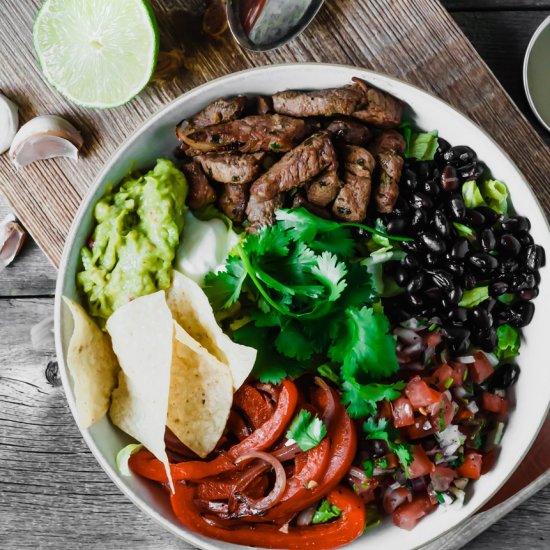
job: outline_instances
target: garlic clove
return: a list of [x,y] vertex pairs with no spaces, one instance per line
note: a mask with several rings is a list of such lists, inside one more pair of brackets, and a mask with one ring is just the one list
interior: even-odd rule
[[18,106],[13,102],[0,93],[0,154],[1,154],[8,150],[17,132],[19,121]]
[[32,119],[21,127],[17,133],[12,143],[9,154],[12,161],[18,169],[35,161],[58,157],[67,157],[77,161],[79,149],[83,146],[83,139],[80,133],[71,123],[56,115],[44,115]]
[[9,265],[17,255],[23,246],[26,236],[26,232],[20,225],[12,214],[9,214],[0,224],[0,269]]

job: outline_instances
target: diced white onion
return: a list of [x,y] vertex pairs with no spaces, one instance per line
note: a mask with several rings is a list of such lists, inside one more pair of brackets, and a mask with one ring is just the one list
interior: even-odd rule
[[464,490],[468,484],[469,480],[468,478],[458,478],[453,481],[453,482],[456,487],[461,490]]
[[389,489],[394,490],[395,490],[401,487],[401,484],[399,482],[395,482],[389,486]]
[[495,367],[499,364],[499,361],[495,354],[486,352],[482,350],[481,351],[485,356],[494,368]]
[[479,413],[479,408],[476,402],[475,401],[471,401],[467,406],[467,409],[474,414],[476,414],[478,411]]
[[470,364],[475,362],[475,360],[474,356],[470,355],[466,356],[464,356],[458,357],[458,361],[464,364]]
[[400,327],[394,328],[394,334],[399,338],[403,340],[408,344],[412,344],[420,341],[421,337],[413,330]]

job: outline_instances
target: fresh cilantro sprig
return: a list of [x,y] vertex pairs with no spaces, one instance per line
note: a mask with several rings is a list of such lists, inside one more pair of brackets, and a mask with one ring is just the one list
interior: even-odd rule
[[320,506],[316,510],[312,519],[312,524],[320,524],[325,523],[333,519],[338,518],[342,514],[342,510],[325,499],[321,502]]
[[295,441],[303,452],[307,451],[317,446],[327,436],[327,430],[321,419],[316,415],[312,418],[312,413],[303,408],[292,422],[286,435],[287,439]]

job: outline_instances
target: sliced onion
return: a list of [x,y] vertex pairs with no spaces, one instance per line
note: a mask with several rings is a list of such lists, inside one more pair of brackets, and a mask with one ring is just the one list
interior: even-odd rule
[[320,377],[315,377],[315,382],[320,388],[324,390],[327,396],[327,404],[323,412],[321,419],[326,428],[329,429],[331,425],[335,414],[336,408],[336,404],[333,392],[326,382]]
[[496,356],[495,354],[486,352],[482,350],[480,350],[485,356],[494,368],[495,367],[499,364],[499,360]]
[[463,490],[465,489],[469,482],[469,479],[467,478],[458,478],[454,480],[453,483],[458,489]]
[[252,465],[249,470],[245,471],[236,486],[234,492],[231,496],[228,502],[229,506],[229,510],[231,513],[235,513],[239,507],[240,499],[242,497],[242,493],[257,477],[270,469],[270,465],[263,462],[259,462]]
[[402,353],[411,357],[412,360],[413,356],[416,360],[419,356],[425,348],[425,346],[423,342],[422,341],[418,341],[404,348]]
[[468,355],[466,356],[462,356],[457,358],[458,361],[464,364],[470,364],[475,363],[475,357],[472,355]]
[[398,481],[395,482],[389,486],[389,489],[394,490],[395,490],[402,486],[401,485]]
[[288,443],[272,452],[271,455],[275,458],[281,462],[285,462],[293,459],[297,456],[303,452],[302,450],[296,442],[291,443],[288,441],[286,442]]
[[258,511],[263,511],[269,509],[280,501],[286,487],[286,473],[280,461],[270,454],[265,452],[257,451],[252,451],[236,459],[237,464],[247,460],[255,459],[259,459],[273,468],[275,475],[275,481],[274,486],[270,493],[264,497],[259,499],[252,499],[241,493],[241,483],[239,482],[235,488],[235,498],[242,501],[252,509]]
[[317,507],[317,503],[302,511],[297,517],[296,522],[297,526],[304,527],[310,525],[315,513]]
[[416,332],[414,330],[400,327],[396,327],[393,332],[396,336],[408,344],[412,344],[420,341],[421,339],[420,335]]
[[198,129],[189,124],[184,128],[176,127],[176,133],[178,138],[191,148],[205,153],[218,150],[221,146],[218,144],[198,142],[188,137]]
[[471,412],[475,415],[478,411],[479,413],[479,408],[476,402],[475,401],[471,401],[467,406],[466,408]]
[[421,330],[427,327],[424,326],[426,325],[422,325],[416,318],[412,318],[407,320],[400,323],[401,327],[408,329],[415,330]]
[[429,345],[424,352],[423,359],[424,364],[426,364],[434,357],[435,353],[435,347],[430,346]]

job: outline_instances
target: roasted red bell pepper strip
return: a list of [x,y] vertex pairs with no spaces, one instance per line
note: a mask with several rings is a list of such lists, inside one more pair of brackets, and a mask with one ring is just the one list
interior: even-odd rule
[[245,414],[251,423],[254,429],[258,429],[260,427],[270,418],[273,413],[273,411],[259,391],[250,385],[245,383],[239,389],[234,396],[233,405]]
[[360,536],[364,529],[366,518],[365,507],[360,497],[347,488],[339,487],[332,490],[327,496],[327,500],[342,511],[341,516],[331,523],[312,525],[305,527],[289,527],[288,533],[281,532],[280,525],[261,523],[248,524],[241,521],[231,529],[224,529],[208,522],[201,514],[194,502],[196,488],[178,483],[174,494],[170,496],[173,509],[176,515],[185,526],[198,533],[211,538],[234,544],[267,548],[283,548],[291,550],[309,548],[315,548],[319,550],[336,548],[348,544]]
[[[252,450],[265,450],[274,444],[283,434],[293,416],[298,398],[298,391],[293,381],[283,380],[283,386],[276,408],[272,416],[258,429],[249,436],[231,448],[225,453],[208,462],[202,461],[189,461],[170,465],[173,481],[188,480],[198,480],[217,475],[235,468],[234,460]],[[129,465],[130,469],[143,477],[164,483],[168,482],[163,464],[148,451],[142,450],[130,456]]]

